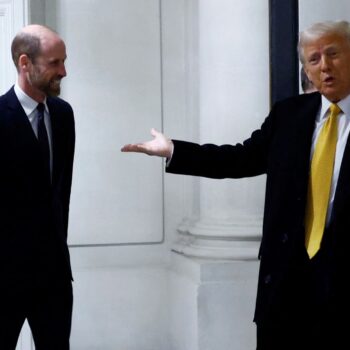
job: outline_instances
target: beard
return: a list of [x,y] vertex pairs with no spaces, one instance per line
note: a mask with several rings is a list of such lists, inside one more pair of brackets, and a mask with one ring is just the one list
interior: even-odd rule
[[53,77],[49,79],[45,78],[41,72],[40,73],[39,69],[34,66],[34,67],[33,71],[29,73],[28,78],[29,81],[32,86],[37,89],[44,93],[46,96],[55,97],[56,97],[60,95],[61,89],[60,85],[62,77],[59,76]]

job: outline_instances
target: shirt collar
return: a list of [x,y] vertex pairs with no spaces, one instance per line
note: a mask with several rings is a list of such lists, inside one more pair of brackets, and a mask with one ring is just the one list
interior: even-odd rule
[[[27,116],[28,116],[37,108],[38,102],[33,99],[29,96],[22,90],[18,84],[18,82],[17,81],[14,87],[14,90],[17,97]],[[45,108],[45,110],[48,111],[46,103],[46,98],[44,102]]]
[[[342,111],[346,116],[350,117],[350,95],[347,96],[347,97],[339,101],[337,104]],[[332,102],[328,100],[325,96],[322,95],[322,104],[321,108],[320,119],[326,118],[328,110]]]

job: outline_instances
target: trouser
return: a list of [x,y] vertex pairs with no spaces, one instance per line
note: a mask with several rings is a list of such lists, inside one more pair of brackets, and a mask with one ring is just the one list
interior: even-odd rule
[[340,320],[339,318],[335,319],[326,314],[325,315],[312,318],[307,318],[307,322],[302,314],[298,319],[294,318],[289,320],[277,323],[275,322],[270,322],[257,325],[257,350],[337,350],[349,348],[349,331],[346,326],[346,322]]
[[330,261],[324,251],[319,251],[313,259],[309,260],[306,251],[302,251],[286,275],[274,299],[268,315],[257,324],[257,350],[336,350],[349,348],[349,322],[343,318],[348,313],[342,308],[333,292],[333,285]]
[[69,278],[29,279],[27,278],[20,281],[14,281],[8,280],[3,282],[0,288],[0,350],[15,350],[20,332],[26,318],[32,332],[36,350],[69,350],[69,341],[71,328],[72,308],[73,302],[72,283]]

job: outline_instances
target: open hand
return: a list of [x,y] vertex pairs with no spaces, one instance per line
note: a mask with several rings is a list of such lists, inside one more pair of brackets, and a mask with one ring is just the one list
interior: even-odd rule
[[173,150],[173,142],[160,132],[152,128],[151,131],[151,135],[153,136],[153,140],[141,143],[131,144],[124,145],[121,149],[122,152],[133,152],[144,153],[148,155],[164,157],[171,158]]

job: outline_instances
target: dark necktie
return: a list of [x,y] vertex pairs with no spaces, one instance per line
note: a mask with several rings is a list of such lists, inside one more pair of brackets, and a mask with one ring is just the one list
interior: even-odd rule
[[50,166],[50,152],[48,136],[44,121],[44,114],[45,106],[43,103],[39,103],[37,107],[38,115],[37,113],[38,123],[37,122],[38,130],[38,139],[42,157],[45,171],[45,176],[51,183]]

